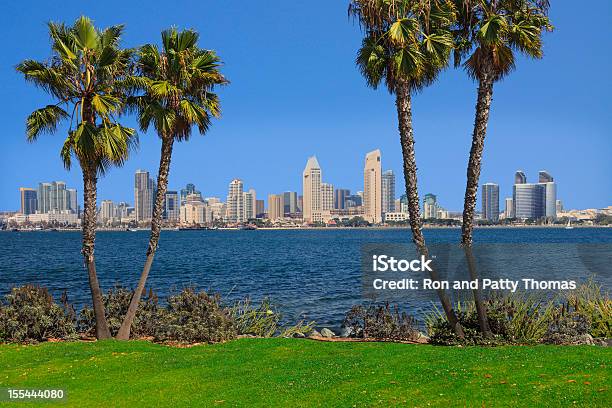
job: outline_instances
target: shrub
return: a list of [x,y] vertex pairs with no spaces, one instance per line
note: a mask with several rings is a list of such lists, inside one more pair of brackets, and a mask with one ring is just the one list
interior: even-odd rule
[[229,311],[231,316],[234,320],[238,334],[245,335],[252,335],[262,337],[272,337],[277,333],[281,316],[273,306],[268,298],[264,298],[259,306],[253,305],[248,297],[243,300],[237,301]]
[[76,334],[74,309],[68,304],[65,292],[62,296],[62,305],[57,304],[46,288],[30,285],[14,288],[5,297],[0,307],[0,340],[7,342],[36,342],[45,341],[52,338],[63,339],[76,339]]
[[564,298],[566,301],[566,308],[582,315],[590,322],[590,334],[594,337],[612,338],[612,300],[607,292],[599,285],[591,279],[574,290],[565,293]]
[[585,316],[575,312],[571,313],[566,313],[558,315],[555,319],[551,321],[550,325],[542,340],[544,343],[551,344],[590,344],[592,340],[588,335],[590,327],[590,323]]
[[353,306],[344,319],[343,326],[348,329],[351,337],[396,340],[406,340],[411,341],[416,340],[419,336],[419,332],[417,328],[415,319],[403,312],[400,313],[397,306],[391,308],[388,302],[384,305],[370,305],[366,307],[359,305]]
[[220,342],[233,339],[238,335],[234,322],[227,309],[220,306],[220,296],[210,296],[204,291],[197,292],[192,288],[187,288],[178,294],[169,297],[167,307],[161,310],[155,336],[156,340],[163,341],[176,341],[192,343],[199,342]]
[[[159,318],[158,298],[150,288],[148,295],[142,297],[134,320],[131,328],[130,337],[134,338],[154,336]],[[107,294],[103,295],[103,299],[105,308],[105,316],[112,335],[116,335],[120,327],[127,312],[133,292],[126,288],[116,284],[116,286],[108,290]],[[77,326],[80,333],[91,336],[95,336],[95,319],[93,309],[86,305],[80,312]]]

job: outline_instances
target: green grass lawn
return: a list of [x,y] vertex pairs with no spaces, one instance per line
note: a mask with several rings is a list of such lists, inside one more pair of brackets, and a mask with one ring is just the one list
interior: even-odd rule
[[[328,343],[294,339],[243,339],[223,344],[198,346],[191,348],[175,348],[144,342],[48,343],[34,346],[0,345],[0,387],[31,388],[65,388],[68,397],[63,406],[172,406],[344,406],[418,406],[531,407],[548,406],[611,407],[612,403],[610,367],[612,358],[612,349],[592,346],[563,347],[553,346],[480,348],[435,347],[385,343]],[[7,406],[23,406],[27,404],[11,402]]]

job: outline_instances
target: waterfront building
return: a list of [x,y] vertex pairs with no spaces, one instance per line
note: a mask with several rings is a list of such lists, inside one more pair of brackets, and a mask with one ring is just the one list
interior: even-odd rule
[[434,219],[438,218],[438,213],[439,207],[437,203],[437,197],[433,194],[429,193],[425,195],[423,201],[423,219]]
[[128,219],[130,214],[131,209],[133,213],[133,208],[129,206],[129,204],[125,202],[120,202],[116,205],[115,210],[115,214],[116,218],[123,222],[123,221]]
[[382,223],[382,178],[381,153],[378,149],[366,154],[364,169],[364,181],[363,202],[365,209],[365,220],[372,223]]
[[297,192],[292,192],[288,191],[283,193],[284,213],[285,215],[294,214],[298,212],[298,196]]
[[271,221],[275,221],[284,217],[284,194],[269,194],[268,197],[268,217]]
[[20,194],[20,213],[23,215],[27,215],[36,213],[37,209],[37,192],[35,189],[22,187],[19,188]]
[[485,183],[482,187],[482,218],[489,221],[494,222],[499,222],[499,185],[494,183]]
[[244,194],[244,188],[242,180],[239,179],[235,179],[230,182],[229,186],[229,190],[227,198],[227,212],[226,214],[227,222],[234,223],[242,223],[246,221],[245,217]]
[[334,209],[345,209],[345,203],[346,197],[350,196],[350,190],[346,189],[336,189],[334,192]]
[[409,213],[408,208],[408,202],[406,194],[403,194],[400,198],[400,212],[408,214]]
[[299,195],[298,197],[297,204],[297,211],[298,213],[302,213],[303,211],[303,195]]
[[400,222],[407,221],[409,218],[407,213],[401,212],[388,212],[384,214],[384,218],[385,222]]
[[318,162],[316,156],[312,156],[308,160],[305,168],[303,172],[303,218],[304,222],[309,223],[322,222],[322,199],[321,194],[322,172]]
[[362,196],[358,195],[354,194],[356,195],[347,195],[345,198],[345,209],[347,209],[353,207],[362,206],[363,204]]
[[333,209],[334,205],[334,189],[332,184],[326,183],[321,183],[321,207],[322,211],[328,211]]
[[553,178],[547,171],[543,170],[539,172],[539,183],[527,183],[527,179],[524,173],[520,170],[515,173],[515,183],[513,187],[513,213],[516,218],[525,219],[551,218],[555,220],[557,215],[556,200],[556,184]]
[[254,189],[250,189],[250,190],[244,193],[244,219],[245,221],[256,218],[256,192]]
[[392,212],[396,212],[395,203],[395,176],[392,170],[386,170],[382,175],[381,183],[382,193],[382,213]]
[[179,221],[180,213],[180,206],[179,195],[177,191],[167,191],[165,195],[164,206],[163,219],[170,222],[174,222]]
[[152,220],[152,214],[155,196],[155,183],[149,175],[148,171],[138,169],[135,174],[134,200],[135,214],[135,220],[138,222],[144,222]]
[[188,183],[185,188],[181,189],[180,192],[180,201],[181,199],[180,205],[184,204],[187,200],[187,196],[191,194],[199,194],[201,197],[201,192],[197,190],[195,185],[191,183]]
[[505,197],[505,209],[504,216],[506,219],[511,218],[515,218],[513,210],[513,200],[511,197],[507,197],[506,199]]
[[106,223],[111,222],[115,219],[116,213],[115,206],[112,200],[103,200],[101,203],[99,217],[99,221],[103,224],[108,224]]
[[256,218],[264,218],[265,212],[265,204],[264,200],[258,200],[260,199],[256,200]]
[[180,223],[184,225],[200,225],[205,224],[208,220],[207,214],[211,213],[207,209],[208,206],[202,201],[191,201],[187,200],[185,204],[180,207],[179,218]]
[[49,183],[44,182],[39,184],[36,194],[37,200],[37,211],[42,214],[54,211],[64,212],[67,211],[76,213],[78,209],[77,206],[77,193],[75,189],[67,189],[64,181],[54,181]]
[[556,212],[559,213],[563,212],[564,211],[563,204],[561,200],[556,200]]

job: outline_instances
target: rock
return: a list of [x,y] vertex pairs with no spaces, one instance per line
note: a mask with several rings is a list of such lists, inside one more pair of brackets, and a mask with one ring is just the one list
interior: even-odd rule
[[316,330],[313,329],[310,333],[308,337],[311,338],[321,337],[321,333],[320,333]]
[[325,338],[331,338],[335,336],[335,333],[329,329],[327,328],[323,328],[321,331],[321,336]]
[[346,337],[344,338],[353,337],[354,335],[354,330],[350,327],[342,327],[340,333],[340,337]]
[[300,332],[296,332],[294,333],[293,334],[293,338],[304,338],[306,337],[304,333]]

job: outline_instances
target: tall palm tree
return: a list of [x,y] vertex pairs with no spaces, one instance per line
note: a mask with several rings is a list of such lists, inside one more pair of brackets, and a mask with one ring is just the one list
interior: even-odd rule
[[128,310],[117,336],[118,339],[129,339],[131,328],[148,275],[152,265],[160,236],[164,203],[174,141],[185,141],[189,139],[193,127],[197,127],[200,134],[205,134],[209,129],[212,117],[218,117],[220,113],[219,98],[212,92],[215,86],[229,83],[219,71],[221,61],[214,51],[202,49],[197,46],[199,34],[191,29],[178,32],[174,27],[162,32],[162,49],[150,44],[142,46],[138,54],[138,75],[132,78],[132,85],[135,91],[140,93],[131,98],[129,107],[138,113],[140,129],[146,132],[152,123],[162,142],[155,203],[152,218],[150,239],[146,254],[147,258],[139,281],[130,303]]
[[[547,16],[549,5],[548,0],[455,0],[458,13],[458,20],[454,31],[456,44],[455,53],[455,66],[463,65],[469,76],[478,82],[478,87],[475,119],[467,171],[467,177],[464,204],[461,242],[465,252],[468,269],[472,280],[477,279],[477,264],[472,250],[473,236],[473,223],[484,145],[493,93],[494,83],[501,80],[515,68],[515,51],[534,58],[542,58],[542,32],[553,28]],[[478,290],[473,293],[481,332],[486,336],[491,335],[485,308]]]
[[519,52],[531,58],[542,58],[542,33],[553,29],[548,17],[549,0],[456,0],[458,13],[458,23],[455,32],[456,41],[455,66],[463,65],[470,78],[478,81],[478,88],[475,119],[470,153],[467,171],[467,180],[465,193],[461,242],[465,246],[472,246],[473,221],[484,145],[493,93],[494,83],[500,81],[515,68],[515,53]]
[[111,337],[105,315],[101,292],[97,276],[94,256],[96,221],[97,179],[113,165],[122,165],[137,142],[135,130],[119,124],[113,117],[122,109],[121,82],[128,73],[131,51],[119,49],[119,43],[123,26],[112,26],[103,30],[97,29],[89,18],[82,16],[70,27],[60,23],[49,23],[48,28],[52,46],[52,57],[44,62],[28,59],[18,65],[17,69],[26,79],[45,91],[53,98],[54,102],[29,114],[26,123],[28,141],[33,142],[43,133],[56,133],[61,121],[70,121],[69,129],[60,154],[65,167],[70,168],[74,156],[82,169],[84,210],[82,221],[82,253],[87,270],[96,322],[96,335],[99,339]]
[[[434,82],[440,72],[448,66],[453,45],[453,38],[450,30],[455,21],[455,9],[451,0],[351,0],[348,13],[358,20],[365,34],[356,62],[368,85],[375,89],[384,81],[389,92],[395,95],[401,145],[403,156],[403,168],[408,202],[409,220],[414,243],[421,254],[428,256],[428,251],[422,230],[419,199],[417,185],[417,169],[414,148],[411,103],[412,93],[420,90]],[[438,291],[439,296],[448,320],[458,336],[463,337],[463,330],[444,291]]]

